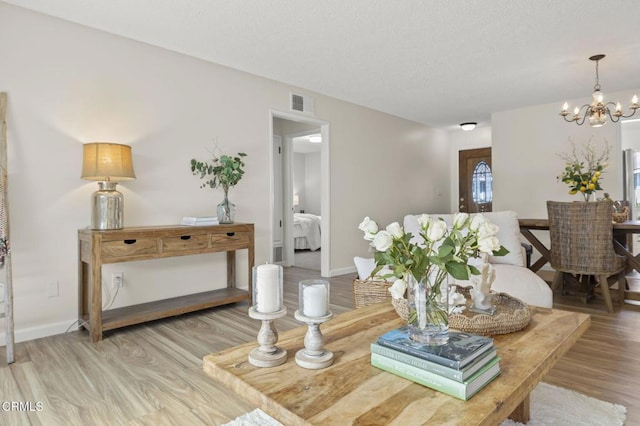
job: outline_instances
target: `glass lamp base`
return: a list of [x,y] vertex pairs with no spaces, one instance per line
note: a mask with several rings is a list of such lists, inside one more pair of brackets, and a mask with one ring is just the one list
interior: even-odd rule
[[116,182],[98,182],[99,188],[92,196],[92,212],[91,227],[95,230],[123,229],[123,195],[115,189],[117,184]]

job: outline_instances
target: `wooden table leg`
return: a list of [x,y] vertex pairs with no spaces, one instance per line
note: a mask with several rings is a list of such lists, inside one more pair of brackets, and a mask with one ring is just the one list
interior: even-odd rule
[[536,261],[530,268],[533,272],[537,272],[540,268],[550,261],[550,252],[534,234],[528,229],[524,228],[520,228],[521,233],[538,251],[541,255],[541,258]]
[[236,288],[236,251],[227,251],[227,288]]
[[509,419],[513,420],[513,421],[525,424],[529,422],[530,418],[530,394],[527,394],[521,404],[509,415]]

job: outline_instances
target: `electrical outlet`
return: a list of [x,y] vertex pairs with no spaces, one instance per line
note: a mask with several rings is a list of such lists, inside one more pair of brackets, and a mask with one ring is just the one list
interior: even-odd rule
[[115,289],[123,288],[124,284],[123,272],[112,273],[112,287]]
[[47,288],[47,295],[49,298],[54,297],[58,297],[59,295],[59,285],[58,281],[52,281],[48,283]]

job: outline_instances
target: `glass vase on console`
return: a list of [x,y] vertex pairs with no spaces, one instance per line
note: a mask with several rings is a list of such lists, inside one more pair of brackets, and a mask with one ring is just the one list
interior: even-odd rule
[[445,345],[449,341],[448,294],[448,273],[438,268],[417,281],[411,273],[407,274],[406,283],[407,281],[408,307],[409,313],[408,320],[409,330],[411,339],[419,343],[434,346]]
[[592,200],[593,193],[583,192],[582,193],[585,202],[588,202]]
[[224,193],[224,198],[222,202],[217,205],[217,214],[218,220],[220,224],[230,224],[234,223],[236,206],[228,200],[228,188],[225,188]]

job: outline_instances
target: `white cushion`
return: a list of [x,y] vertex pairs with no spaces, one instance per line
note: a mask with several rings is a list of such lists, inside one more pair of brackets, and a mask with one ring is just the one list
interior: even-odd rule
[[530,305],[538,306],[548,308],[552,308],[553,302],[553,292],[547,283],[530,269],[513,265],[499,264],[495,264],[496,278],[492,286],[492,291],[507,293],[517,298]]
[[[499,230],[496,236],[499,240],[500,244],[506,248],[509,252],[506,256],[489,256],[489,262],[493,264],[508,264],[525,267],[526,265],[526,257],[521,245],[519,225],[517,215],[514,211],[499,211],[482,213],[490,222],[498,226]],[[405,232],[410,232],[412,236],[411,242],[415,244],[419,244],[423,241],[420,235],[420,227],[417,221],[418,215],[405,215],[403,225]],[[430,214],[431,217],[442,218],[450,228],[453,223],[453,214]]]
[[[532,271],[526,268],[514,265],[500,264],[493,264],[496,274],[496,278],[491,287],[492,291],[497,292],[506,293],[519,299],[529,305],[552,308],[553,300],[553,294],[548,284]],[[455,280],[455,283],[460,286],[466,287],[471,285],[470,281],[462,280]]]
[[499,230],[496,236],[499,240],[500,244],[510,251],[506,256],[490,256],[489,262],[493,264],[507,264],[526,267],[526,257],[522,249],[519,224],[516,212],[512,211],[500,211],[492,212],[482,213],[490,222],[498,226]]
[[[376,266],[375,260],[372,258],[354,257],[354,263],[356,267],[359,280],[366,280],[370,278],[372,272]],[[391,273],[390,269],[385,266],[372,278],[379,280],[385,280],[381,276]],[[389,282],[394,282],[396,277],[391,277],[386,279]]]

